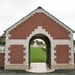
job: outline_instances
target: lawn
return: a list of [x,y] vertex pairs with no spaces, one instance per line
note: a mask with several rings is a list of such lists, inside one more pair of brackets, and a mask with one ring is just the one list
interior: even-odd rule
[[46,52],[44,51],[45,50],[39,47],[31,47],[30,50],[30,62],[45,62],[46,60]]

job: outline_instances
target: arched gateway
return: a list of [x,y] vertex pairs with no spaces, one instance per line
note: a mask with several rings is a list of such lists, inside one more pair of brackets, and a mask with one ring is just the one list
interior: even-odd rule
[[46,59],[47,59],[46,63],[48,64],[51,69],[73,69],[74,67],[74,61],[73,44],[73,33],[74,31],[61,22],[53,16],[46,11],[40,7],[39,7],[36,9],[28,15],[27,16],[23,18],[12,26],[6,30],[6,45],[5,60],[5,64],[4,66],[6,70],[27,70],[25,69],[29,68],[30,64],[30,50],[29,45],[30,47],[30,41],[36,38],[38,38],[42,39],[46,42],[47,48],[47,52],[46,52],[47,54]]
[[[30,40],[29,45],[29,69],[30,67],[30,45],[31,41],[37,38],[39,38],[43,40],[44,40],[44,41],[46,44],[46,63],[49,68],[51,68],[51,45],[50,40],[46,35],[42,34],[38,34],[34,35]],[[38,56],[39,56],[39,55],[38,54]],[[34,57],[35,57],[35,56],[34,55]]]

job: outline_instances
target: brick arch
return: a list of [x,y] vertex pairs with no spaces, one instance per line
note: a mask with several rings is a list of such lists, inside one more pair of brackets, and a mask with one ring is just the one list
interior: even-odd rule
[[[27,38],[27,45],[26,49],[27,55],[26,53],[27,57],[26,55],[27,60],[26,58],[27,64],[29,61],[29,43],[32,37],[36,35],[36,34],[40,34],[44,35],[49,39],[51,47],[51,63],[54,59],[53,52],[54,49],[53,48],[52,42],[53,44],[53,37],[49,36],[51,35],[49,34],[48,33],[44,28],[43,30],[42,26],[38,26]],[[29,64],[28,63],[28,65],[29,65]]]
[[30,32],[32,33],[27,37],[27,41],[29,44],[30,39],[34,36],[38,34],[40,34],[44,35],[49,39],[52,44],[53,40],[53,37],[49,34],[48,33],[42,26],[38,26],[35,30],[34,28],[34,31]]
[[[30,40],[29,45],[29,69],[30,67],[30,62],[31,64],[30,57],[31,59],[30,54],[31,54],[30,49],[30,45],[31,41],[38,38],[41,39],[45,42],[46,46],[46,62],[45,62],[50,69],[51,67],[51,44],[49,38],[44,34],[38,34],[34,35]],[[42,36],[42,37],[41,38],[41,36]]]

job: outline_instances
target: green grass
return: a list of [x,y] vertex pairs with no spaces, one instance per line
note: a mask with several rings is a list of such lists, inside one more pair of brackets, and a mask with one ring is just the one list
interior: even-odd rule
[[31,47],[30,50],[30,62],[45,62],[46,60],[46,53],[42,48],[38,47]]

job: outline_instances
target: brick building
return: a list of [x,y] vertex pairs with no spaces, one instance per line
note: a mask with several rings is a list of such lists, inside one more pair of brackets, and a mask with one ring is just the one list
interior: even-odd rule
[[6,30],[6,45],[5,58],[5,62],[4,66],[6,70],[24,70],[30,67],[30,42],[35,39],[38,38],[39,38],[45,41],[46,45],[46,63],[48,64],[49,68],[54,69],[73,69],[74,67],[74,60],[73,43],[73,35],[74,31],[56,18],[52,15],[50,14],[42,8],[40,7],[39,7],[33,11],[25,17],[23,18],[12,26]]

